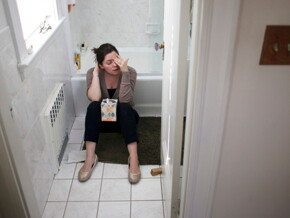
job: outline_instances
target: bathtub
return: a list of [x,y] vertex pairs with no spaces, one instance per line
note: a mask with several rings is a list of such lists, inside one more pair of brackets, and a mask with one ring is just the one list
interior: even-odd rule
[[[135,107],[134,107],[138,112],[140,116],[161,116],[162,83],[162,51],[157,52],[152,48],[133,48],[118,48],[120,55],[124,58],[129,58],[129,62],[128,65],[133,67],[137,72],[137,80],[135,88],[135,93],[134,97]],[[85,116],[87,107],[90,102],[86,96],[87,85],[86,84],[86,73],[88,69],[94,66],[94,54],[89,49],[81,53],[81,68],[72,74],[71,80],[72,84],[72,89],[74,101],[76,116]]]

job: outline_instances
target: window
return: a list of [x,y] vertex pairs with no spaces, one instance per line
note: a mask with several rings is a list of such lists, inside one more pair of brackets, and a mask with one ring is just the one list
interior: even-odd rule
[[28,53],[32,53],[33,49],[37,49],[46,39],[48,34],[47,33],[52,31],[52,30],[56,25],[58,21],[58,17],[57,13],[56,2],[55,0],[16,0],[22,29],[23,36]]

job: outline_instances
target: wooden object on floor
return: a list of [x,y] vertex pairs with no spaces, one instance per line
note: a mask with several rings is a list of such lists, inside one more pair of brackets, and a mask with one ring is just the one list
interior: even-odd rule
[[154,176],[158,175],[162,173],[162,168],[154,168],[152,169],[151,170],[151,175]]

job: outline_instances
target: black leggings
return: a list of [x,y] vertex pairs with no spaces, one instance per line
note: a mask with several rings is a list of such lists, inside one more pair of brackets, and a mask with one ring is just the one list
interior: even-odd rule
[[137,125],[139,118],[138,113],[131,107],[129,103],[117,103],[117,122],[101,122],[101,102],[97,101],[92,101],[88,107],[85,122],[85,133],[84,140],[93,142],[98,143],[99,135],[100,132],[106,133],[111,132],[120,132],[124,135],[125,144],[127,145],[133,142],[139,142],[137,135]]

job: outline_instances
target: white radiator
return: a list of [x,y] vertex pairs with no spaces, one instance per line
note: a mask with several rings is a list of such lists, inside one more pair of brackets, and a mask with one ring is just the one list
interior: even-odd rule
[[66,103],[64,87],[64,83],[57,83],[55,87],[48,99],[45,107],[43,113],[43,123],[46,133],[46,141],[49,148],[52,166],[55,173],[58,171],[59,167],[65,148],[68,138],[68,132],[66,118]]

